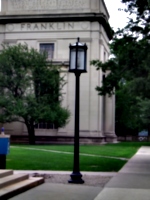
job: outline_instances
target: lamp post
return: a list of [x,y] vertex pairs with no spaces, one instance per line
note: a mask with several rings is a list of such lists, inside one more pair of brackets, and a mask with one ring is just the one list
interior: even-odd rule
[[75,118],[74,137],[74,156],[73,171],[71,175],[70,174],[71,179],[67,182],[72,183],[84,183],[84,181],[82,179],[82,174],[80,173],[79,164],[79,110],[80,102],[79,104],[80,94],[80,74],[83,73],[87,72],[86,69],[87,48],[87,45],[85,44],[81,44],[79,40],[79,38],[77,38],[77,42],[74,44],[69,46],[70,50],[69,68],[69,72],[74,73],[76,78],[75,93]]

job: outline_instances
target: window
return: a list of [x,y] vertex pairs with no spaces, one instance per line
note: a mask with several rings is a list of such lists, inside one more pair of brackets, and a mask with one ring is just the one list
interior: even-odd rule
[[45,52],[47,54],[47,58],[48,60],[52,60],[54,57],[54,43],[41,43],[40,46],[40,52],[43,52],[41,53]]
[[106,62],[106,52],[104,52],[104,62]]
[[58,127],[53,123],[48,123],[42,122],[35,125],[36,130],[37,129],[57,129]]

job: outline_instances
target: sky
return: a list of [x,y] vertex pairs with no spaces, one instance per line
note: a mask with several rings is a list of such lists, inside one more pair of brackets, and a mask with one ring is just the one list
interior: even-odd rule
[[121,0],[104,0],[107,8],[110,15],[110,21],[109,19],[110,26],[114,28],[114,30],[117,30],[119,28],[123,28],[126,24],[128,20],[128,18],[126,17],[128,17],[127,13],[123,12],[125,11],[120,11],[117,9],[122,8],[126,8],[123,6],[125,5],[121,3]]

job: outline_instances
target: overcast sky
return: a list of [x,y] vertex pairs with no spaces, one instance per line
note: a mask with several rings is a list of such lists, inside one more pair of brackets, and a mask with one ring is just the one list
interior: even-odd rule
[[128,15],[123,11],[118,11],[118,8],[124,8],[124,4],[121,3],[121,0],[104,0],[107,7],[108,11],[110,15],[110,19],[109,22],[112,28],[113,27],[116,31],[118,27],[119,28],[123,28],[126,24],[127,23],[127,19]]

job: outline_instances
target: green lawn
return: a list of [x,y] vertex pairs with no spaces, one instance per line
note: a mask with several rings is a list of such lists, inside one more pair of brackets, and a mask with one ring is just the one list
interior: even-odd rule
[[[34,145],[36,146],[28,145],[12,145],[10,148],[10,153],[7,157],[7,169],[30,170],[59,170],[72,171],[73,163],[73,145]],[[127,162],[124,160],[120,160],[119,158],[131,158],[137,151],[140,147],[145,145],[150,147],[150,143],[146,142],[124,142],[115,144],[97,145],[80,145],[80,170],[83,171],[117,171]],[[118,159],[101,157],[99,156],[117,157]],[[72,154],[66,154],[65,152],[68,152]],[[88,155],[81,155],[83,154],[90,154]]]

